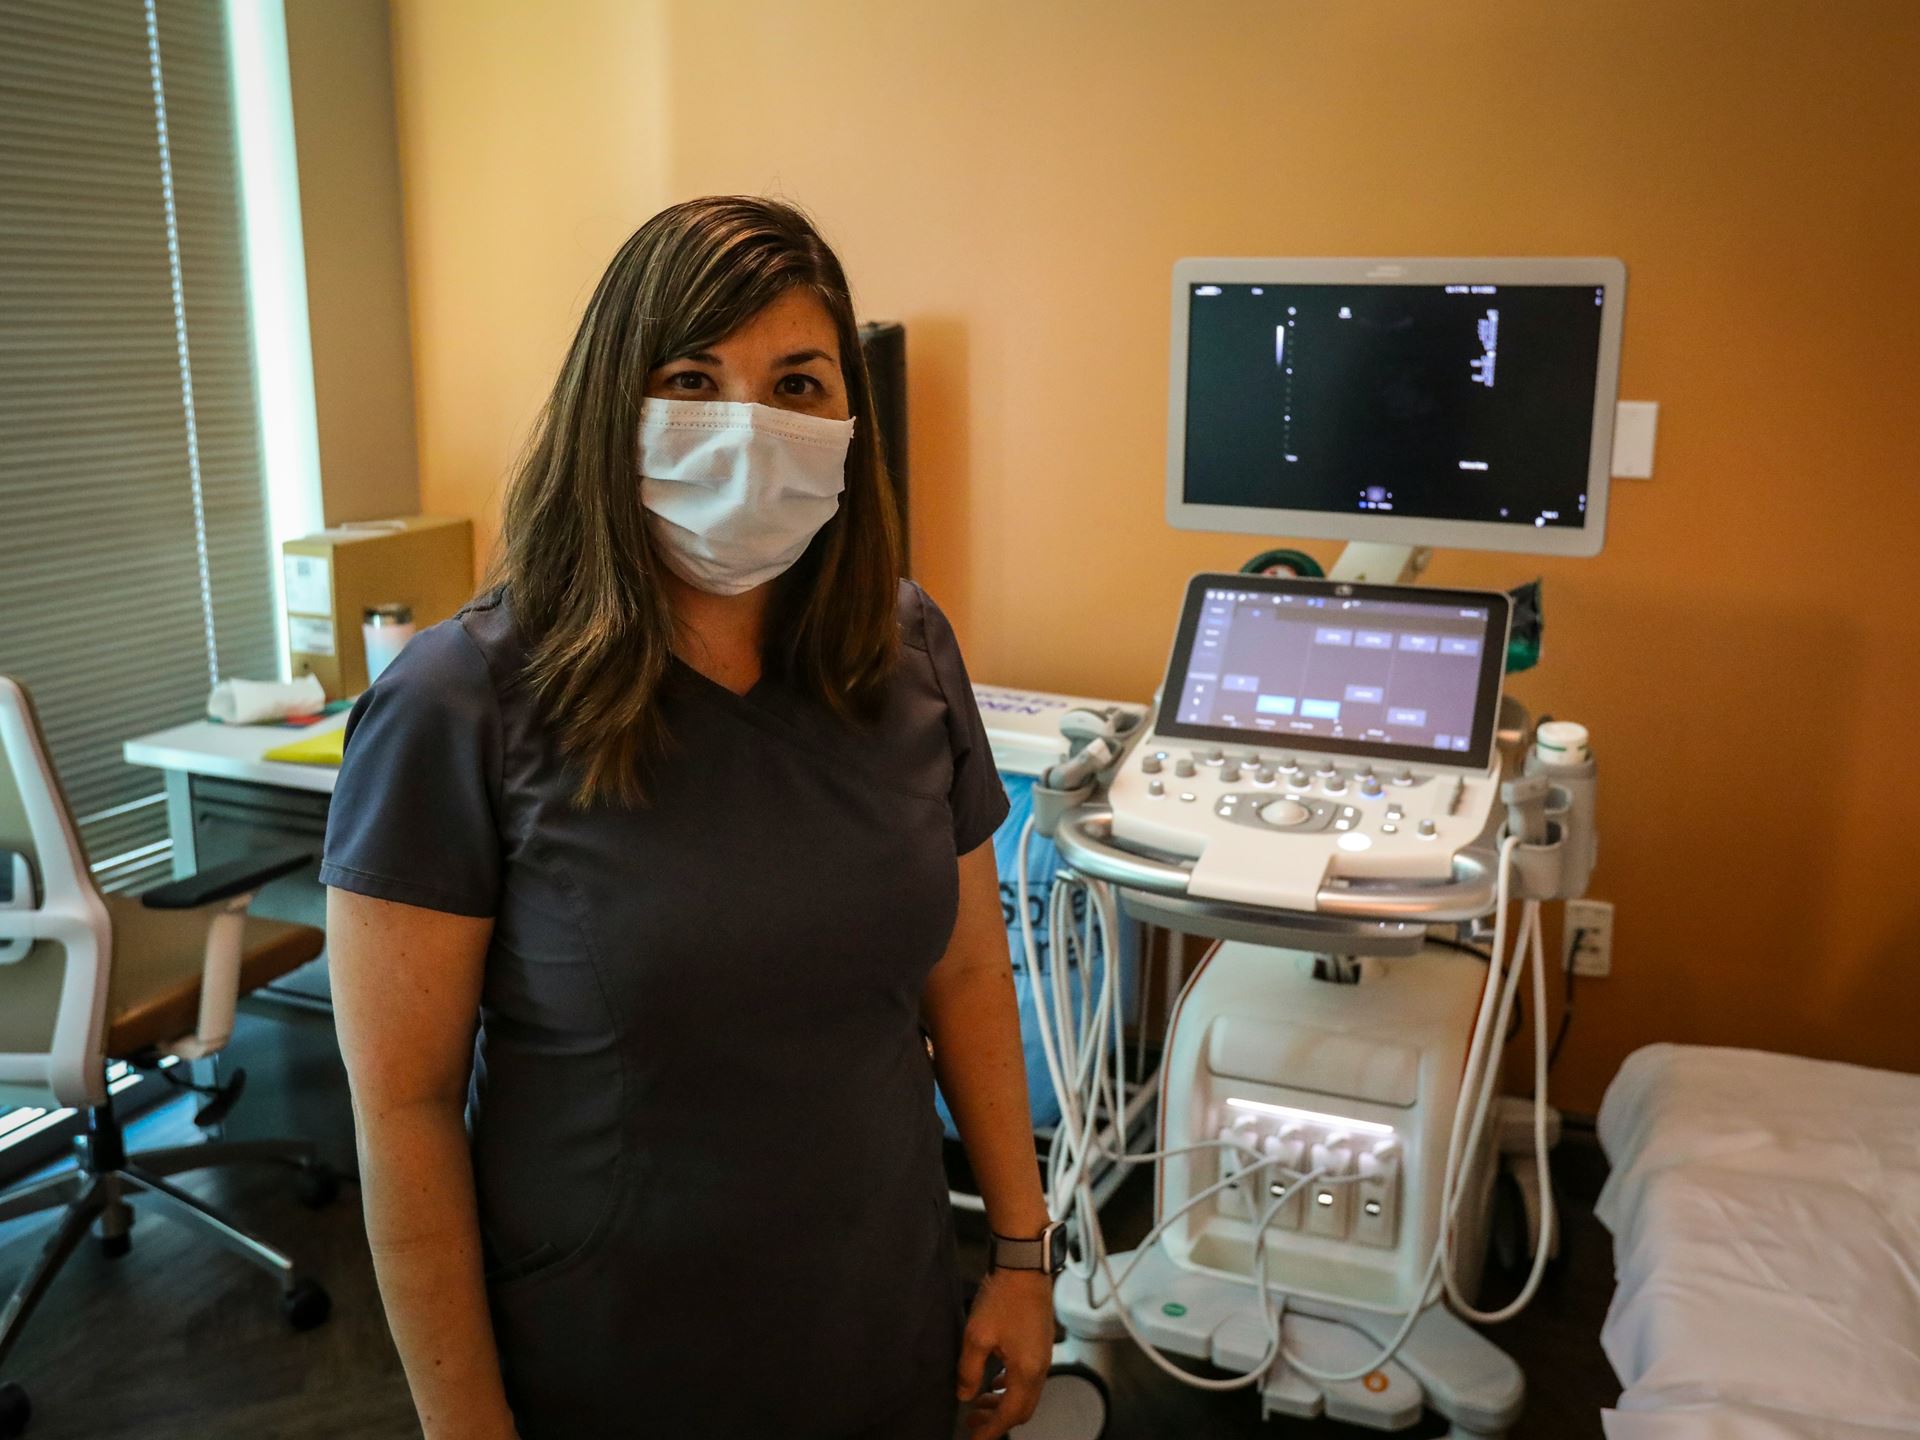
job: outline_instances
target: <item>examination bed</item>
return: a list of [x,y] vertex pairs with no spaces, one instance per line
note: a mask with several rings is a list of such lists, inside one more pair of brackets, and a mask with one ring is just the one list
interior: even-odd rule
[[1631,1055],[1604,1097],[1597,1128],[1612,1169],[1596,1211],[1615,1238],[1617,1289],[1601,1336],[1625,1392],[1604,1419],[1608,1440],[1877,1440],[1920,1433],[1920,1076],[1746,1050],[1659,1044]]

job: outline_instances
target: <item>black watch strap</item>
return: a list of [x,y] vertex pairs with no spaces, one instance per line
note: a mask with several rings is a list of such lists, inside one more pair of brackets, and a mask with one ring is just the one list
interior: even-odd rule
[[1052,1221],[1044,1228],[1038,1237],[1027,1239],[1016,1239],[989,1233],[989,1268],[996,1269],[1037,1271],[1056,1277],[1064,1268],[1066,1257],[1065,1225],[1061,1221]]

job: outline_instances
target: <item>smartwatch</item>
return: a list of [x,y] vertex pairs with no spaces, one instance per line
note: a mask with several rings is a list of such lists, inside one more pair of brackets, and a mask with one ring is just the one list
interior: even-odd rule
[[1065,1222],[1053,1221],[1048,1224],[1035,1239],[1014,1239],[991,1232],[989,1237],[988,1260],[990,1269],[1039,1271],[1051,1277],[1062,1273],[1066,1259]]

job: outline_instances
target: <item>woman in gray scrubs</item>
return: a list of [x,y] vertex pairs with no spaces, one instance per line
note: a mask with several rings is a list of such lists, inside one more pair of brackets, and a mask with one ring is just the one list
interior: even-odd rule
[[[354,706],[325,844],[329,947],[338,1024],[354,1092],[369,1235],[389,1320],[428,1437],[753,1436],[947,1440],[959,1397],[974,1399],[978,1436],[998,1436],[1032,1413],[1052,1339],[1046,1268],[995,1267],[966,1318],[960,1312],[932,1086],[945,1088],[998,1236],[1029,1242],[1046,1230],[990,836],[1007,810],[952,629],[924,591],[897,578],[898,541],[848,289],[837,260],[802,215],[770,201],[723,197],[674,206],[635,232],[595,291],[506,500],[498,558],[480,594],[454,617],[420,633]],[[1005,1389],[978,1395],[991,1357],[1005,1366]]]

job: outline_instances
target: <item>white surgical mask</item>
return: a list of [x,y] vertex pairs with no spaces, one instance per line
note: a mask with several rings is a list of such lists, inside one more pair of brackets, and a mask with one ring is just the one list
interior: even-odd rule
[[673,572],[698,589],[716,594],[739,594],[780,575],[794,563],[838,508],[854,422],[800,414],[754,403],[650,398],[643,401],[637,444],[641,491],[652,534]]

